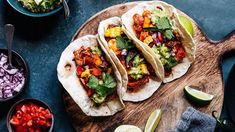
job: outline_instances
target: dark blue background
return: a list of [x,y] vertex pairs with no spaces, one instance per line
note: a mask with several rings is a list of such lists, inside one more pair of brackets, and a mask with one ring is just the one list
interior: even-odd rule
[[[32,18],[24,16],[13,10],[4,0],[0,0],[0,48],[5,47],[3,28],[4,24],[11,23],[15,25],[14,50],[23,56],[27,62],[30,70],[30,77],[29,84],[21,96],[16,99],[6,103],[0,104],[0,132],[4,132],[7,131],[6,124],[6,115],[11,105],[18,100],[24,98],[31,98],[31,97],[40,99],[48,103],[51,107],[55,116],[55,131],[68,132],[73,130],[63,104],[62,95],[62,87],[57,79],[56,68],[60,55],[66,46],[67,46],[76,30],[90,17],[99,11],[107,7],[129,1],[130,0],[69,0],[69,6],[71,10],[71,15],[69,19],[64,20],[63,12],[61,10],[58,14],[45,18]],[[186,13],[195,20],[211,39],[215,40],[219,40],[235,29],[235,4],[234,0],[167,0],[167,2],[172,4]],[[223,71],[225,78],[225,80],[235,60],[235,57],[229,57],[224,60],[223,67]]]

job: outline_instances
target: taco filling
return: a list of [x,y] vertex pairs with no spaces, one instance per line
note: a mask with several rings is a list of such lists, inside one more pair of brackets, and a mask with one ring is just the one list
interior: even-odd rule
[[77,75],[84,88],[87,93],[88,96],[93,100],[95,104],[100,104],[104,102],[108,99],[113,98],[117,95],[115,91],[116,91],[117,82],[113,74],[112,66],[106,61],[103,53],[100,48],[101,47],[95,46],[93,46],[86,48],[83,45],[80,49],[73,52],[75,61],[77,68]]
[[133,23],[134,21],[133,27],[139,40],[146,44],[151,48],[152,48],[154,52],[161,61],[164,67],[165,73],[165,77],[168,77],[172,72],[172,68],[183,61],[182,60],[186,57],[186,53],[181,41],[182,38],[178,32],[172,28],[172,25],[168,17],[167,18],[167,13],[159,6],[156,7],[156,8],[150,11],[151,10],[146,10],[141,14],[137,13],[133,15]]
[[123,66],[126,70],[128,75],[128,82],[127,87],[129,91],[135,91],[143,85],[144,85],[149,82],[150,78],[150,76],[155,76],[155,73],[152,67],[145,59],[142,54],[140,50],[137,49],[132,40],[129,39],[123,32],[121,26],[117,25],[109,25],[104,35],[109,47],[115,54]]

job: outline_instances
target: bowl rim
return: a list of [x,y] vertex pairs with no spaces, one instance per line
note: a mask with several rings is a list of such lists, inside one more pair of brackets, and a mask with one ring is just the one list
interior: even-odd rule
[[[25,66],[22,68],[26,68],[24,69],[25,71],[24,70],[25,74],[25,81],[22,87],[19,92],[18,92],[14,95],[11,97],[5,99],[1,99],[0,97],[0,103],[3,102],[5,102],[11,100],[15,98],[22,93],[24,89],[25,89],[27,84],[28,84],[29,75],[29,71],[28,66],[26,62],[22,56],[18,53],[16,51],[12,50],[13,54],[12,58],[14,55],[15,54],[23,64]],[[3,53],[1,51],[5,50],[7,53],[7,49],[1,48],[0,49],[0,53]]]
[[[46,110],[47,109],[51,112],[52,116],[52,120],[50,129],[47,131],[52,132],[54,125],[54,114],[52,110],[48,104],[43,101],[39,99],[33,98],[24,98],[26,99],[22,99],[13,104],[8,112],[7,116],[7,120],[5,121],[7,121],[6,125],[7,123],[7,128],[9,132],[14,132],[12,128],[12,124],[11,126],[10,121],[12,115],[15,110],[16,106],[22,103],[26,103],[31,101],[36,104],[39,104],[41,106],[45,106],[44,109],[46,106]],[[42,104],[44,105],[41,105]]]
[[[10,1],[11,0],[6,0],[9,5],[14,9],[20,13],[27,16],[41,18],[39,17],[44,17],[49,16],[56,13],[57,12],[63,8],[62,4],[60,7],[59,7],[55,9],[48,12],[39,13],[35,13],[31,12],[32,14],[27,13],[20,10],[13,5]],[[70,0],[66,0],[68,1]],[[22,7],[23,9],[23,6]]]

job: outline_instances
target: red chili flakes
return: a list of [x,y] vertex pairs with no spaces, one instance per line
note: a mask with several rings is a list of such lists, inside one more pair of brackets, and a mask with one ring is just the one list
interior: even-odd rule
[[30,103],[20,104],[16,106],[16,111],[12,117],[10,121],[10,122],[14,127],[16,132],[39,132],[48,131],[51,126],[52,122],[52,115],[50,111],[38,105],[31,102]]

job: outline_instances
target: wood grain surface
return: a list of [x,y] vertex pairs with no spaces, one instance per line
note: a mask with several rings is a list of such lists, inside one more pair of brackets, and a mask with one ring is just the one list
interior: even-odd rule
[[[224,88],[221,70],[220,69],[220,59],[223,54],[228,51],[235,52],[235,35],[229,37],[225,40],[215,44],[215,43],[210,42],[204,34],[200,29],[194,21],[195,33],[194,38],[197,46],[196,55],[196,59],[186,74],[182,77],[172,82],[166,84],[162,84],[160,88],[155,92],[153,96],[146,100],[138,103],[125,102],[126,106],[125,110],[117,113],[113,116],[107,117],[89,117],[84,114],[73,100],[68,94],[67,92],[64,92],[64,96],[65,106],[69,116],[71,117],[71,121],[76,131],[81,132],[113,131],[116,127],[122,124],[131,124],[135,125],[139,127],[143,130],[147,120],[151,112],[158,108],[163,110],[162,118],[156,130],[156,131],[161,132],[174,129],[176,125],[182,114],[188,106],[191,106],[202,112],[209,114],[214,110],[218,111],[217,113],[221,112],[223,100],[224,92]],[[81,36],[88,34],[96,34],[98,25],[100,21],[108,18],[114,16],[120,16],[135,5],[137,4],[137,2],[133,2],[124,4],[113,6],[102,11],[98,13],[87,21],[76,33],[73,38],[73,40]],[[211,94],[215,95],[215,97],[209,105],[201,107],[193,105],[186,100],[183,91],[184,85],[191,85],[198,86],[200,90],[204,91]],[[180,14],[185,15],[185,14],[179,11]]]

